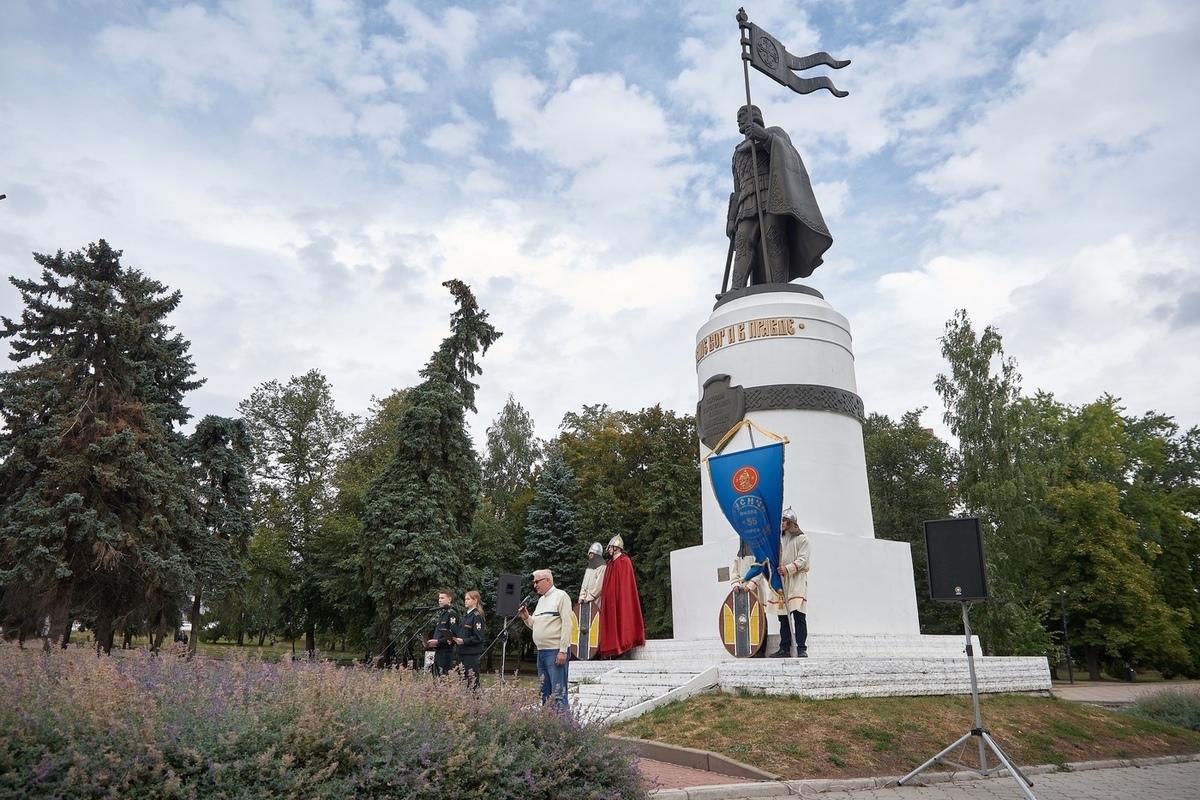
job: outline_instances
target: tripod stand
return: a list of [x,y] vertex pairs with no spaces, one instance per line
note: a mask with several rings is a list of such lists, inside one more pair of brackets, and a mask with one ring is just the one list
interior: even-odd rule
[[493,648],[497,641],[502,641],[502,654],[501,659],[500,682],[503,686],[506,666],[506,653],[508,637],[508,631],[513,622],[521,618],[517,616],[505,617],[506,621],[502,629],[488,646],[481,652],[481,657]]
[[390,639],[381,654],[381,658],[389,657],[388,653],[392,646],[403,639],[404,643],[400,647],[401,658],[406,660],[409,647],[420,637],[423,627],[429,624],[432,620],[432,614],[437,609],[429,608],[420,608],[414,610],[412,614],[402,628],[400,633]]
[[[947,754],[964,744],[974,736],[978,741],[980,767],[977,771],[982,776],[986,777],[1000,771],[1001,766],[1006,768],[1028,800],[1038,800],[1030,789],[1032,783],[1007,757],[982,726],[978,688],[974,663],[968,610],[970,603],[966,601],[961,601],[966,640],[966,649],[974,711],[974,727],[964,735],[913,771],[897,781],[898,785],[903,785],[939,760],[950,765],[964,770],[975,771],[971,768],[945,758]],[[988,748],[1001,763],[997,766],[989,769],[986,754]]]

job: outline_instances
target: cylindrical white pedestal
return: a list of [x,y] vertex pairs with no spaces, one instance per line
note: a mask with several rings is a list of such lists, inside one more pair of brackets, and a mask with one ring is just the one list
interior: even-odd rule
[[[731,387],[741,386],[747,401],[746,417],[766,429],[790,439],[785,449],[784,502],[796,510],[801,528],[808,532],[830,532],[870,538],[874,537],[861,426],[862,402],[858,399],[848,321],[821,297],[799,292],[776,291],[748,295],[717,307],[697,335],[697,378],[701,392],[713,376],[728,375]],[[725,522],[712,492],[707,470],[702,468],[705,543],[729,538],[733,531]],[[749,448],[753,436],[757,445],[768,441],[743,429],[724,449],[728,452]],[[702,458],[711,451],[702,446]]]
[[[857,394],[849,321],[813,290],[798,285],[772,285],[729,294],[697,334],[696,365],[701,396],[698,421],[702,436],[701,457],[707,456],[738,411],[761,427],[786,438],[784,471],[784,504],[795,509],[800,525],[813,540],[809,608],[810,629],[830,633],[879,634],[918,634],[919,630],[911,557],[908,544],[875,540],[862,435],[863,405]],[[675,639],[702,638],[716,633],[717,614],[730,585],[720,578],[720,568],[729,566],[738,547],[737,536],[716,503],[706,466],[702,462],[703,545],[672,553],[672,591]],[[722,450],[729,453],[771,441],[744,428]]]

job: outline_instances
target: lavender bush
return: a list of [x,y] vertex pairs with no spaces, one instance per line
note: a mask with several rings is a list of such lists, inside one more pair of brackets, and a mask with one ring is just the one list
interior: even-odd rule
[[475,698],[454,679],[434,680],[407,672],[338,667],[327,662],[193,661],[139,651],[98,658],[90,648],[45,653],[0,642],[0,796],[27,798],[438,798],[645,798],[648,790],[629,753],[596,730],[584,728],[540,708],[534,691],[494,687]]

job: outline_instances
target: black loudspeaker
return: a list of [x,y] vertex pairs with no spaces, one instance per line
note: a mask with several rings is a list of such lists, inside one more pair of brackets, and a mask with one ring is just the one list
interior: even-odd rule
[[521,580],[519,575],[507,574],[499,575],[497,594],[497,599],[495,607],[497,614],[503,617],[510,617],[517,616],[520,607],[521,593]]
[[924,529],[931,600],[941,602],[982,601],[988,600],[988,592],[982,532],[978,517],[924,521]]

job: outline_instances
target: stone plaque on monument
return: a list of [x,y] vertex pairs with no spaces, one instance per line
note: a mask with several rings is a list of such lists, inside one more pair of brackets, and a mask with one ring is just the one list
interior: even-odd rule
[[745,396],[742,386],[730,386],[730,376],[726,374],[719,374],[711,377],[704,384],[702,396],[697,405],[697,425],[701,442],[712,451],[732,427],[743,419],[745,412]]

